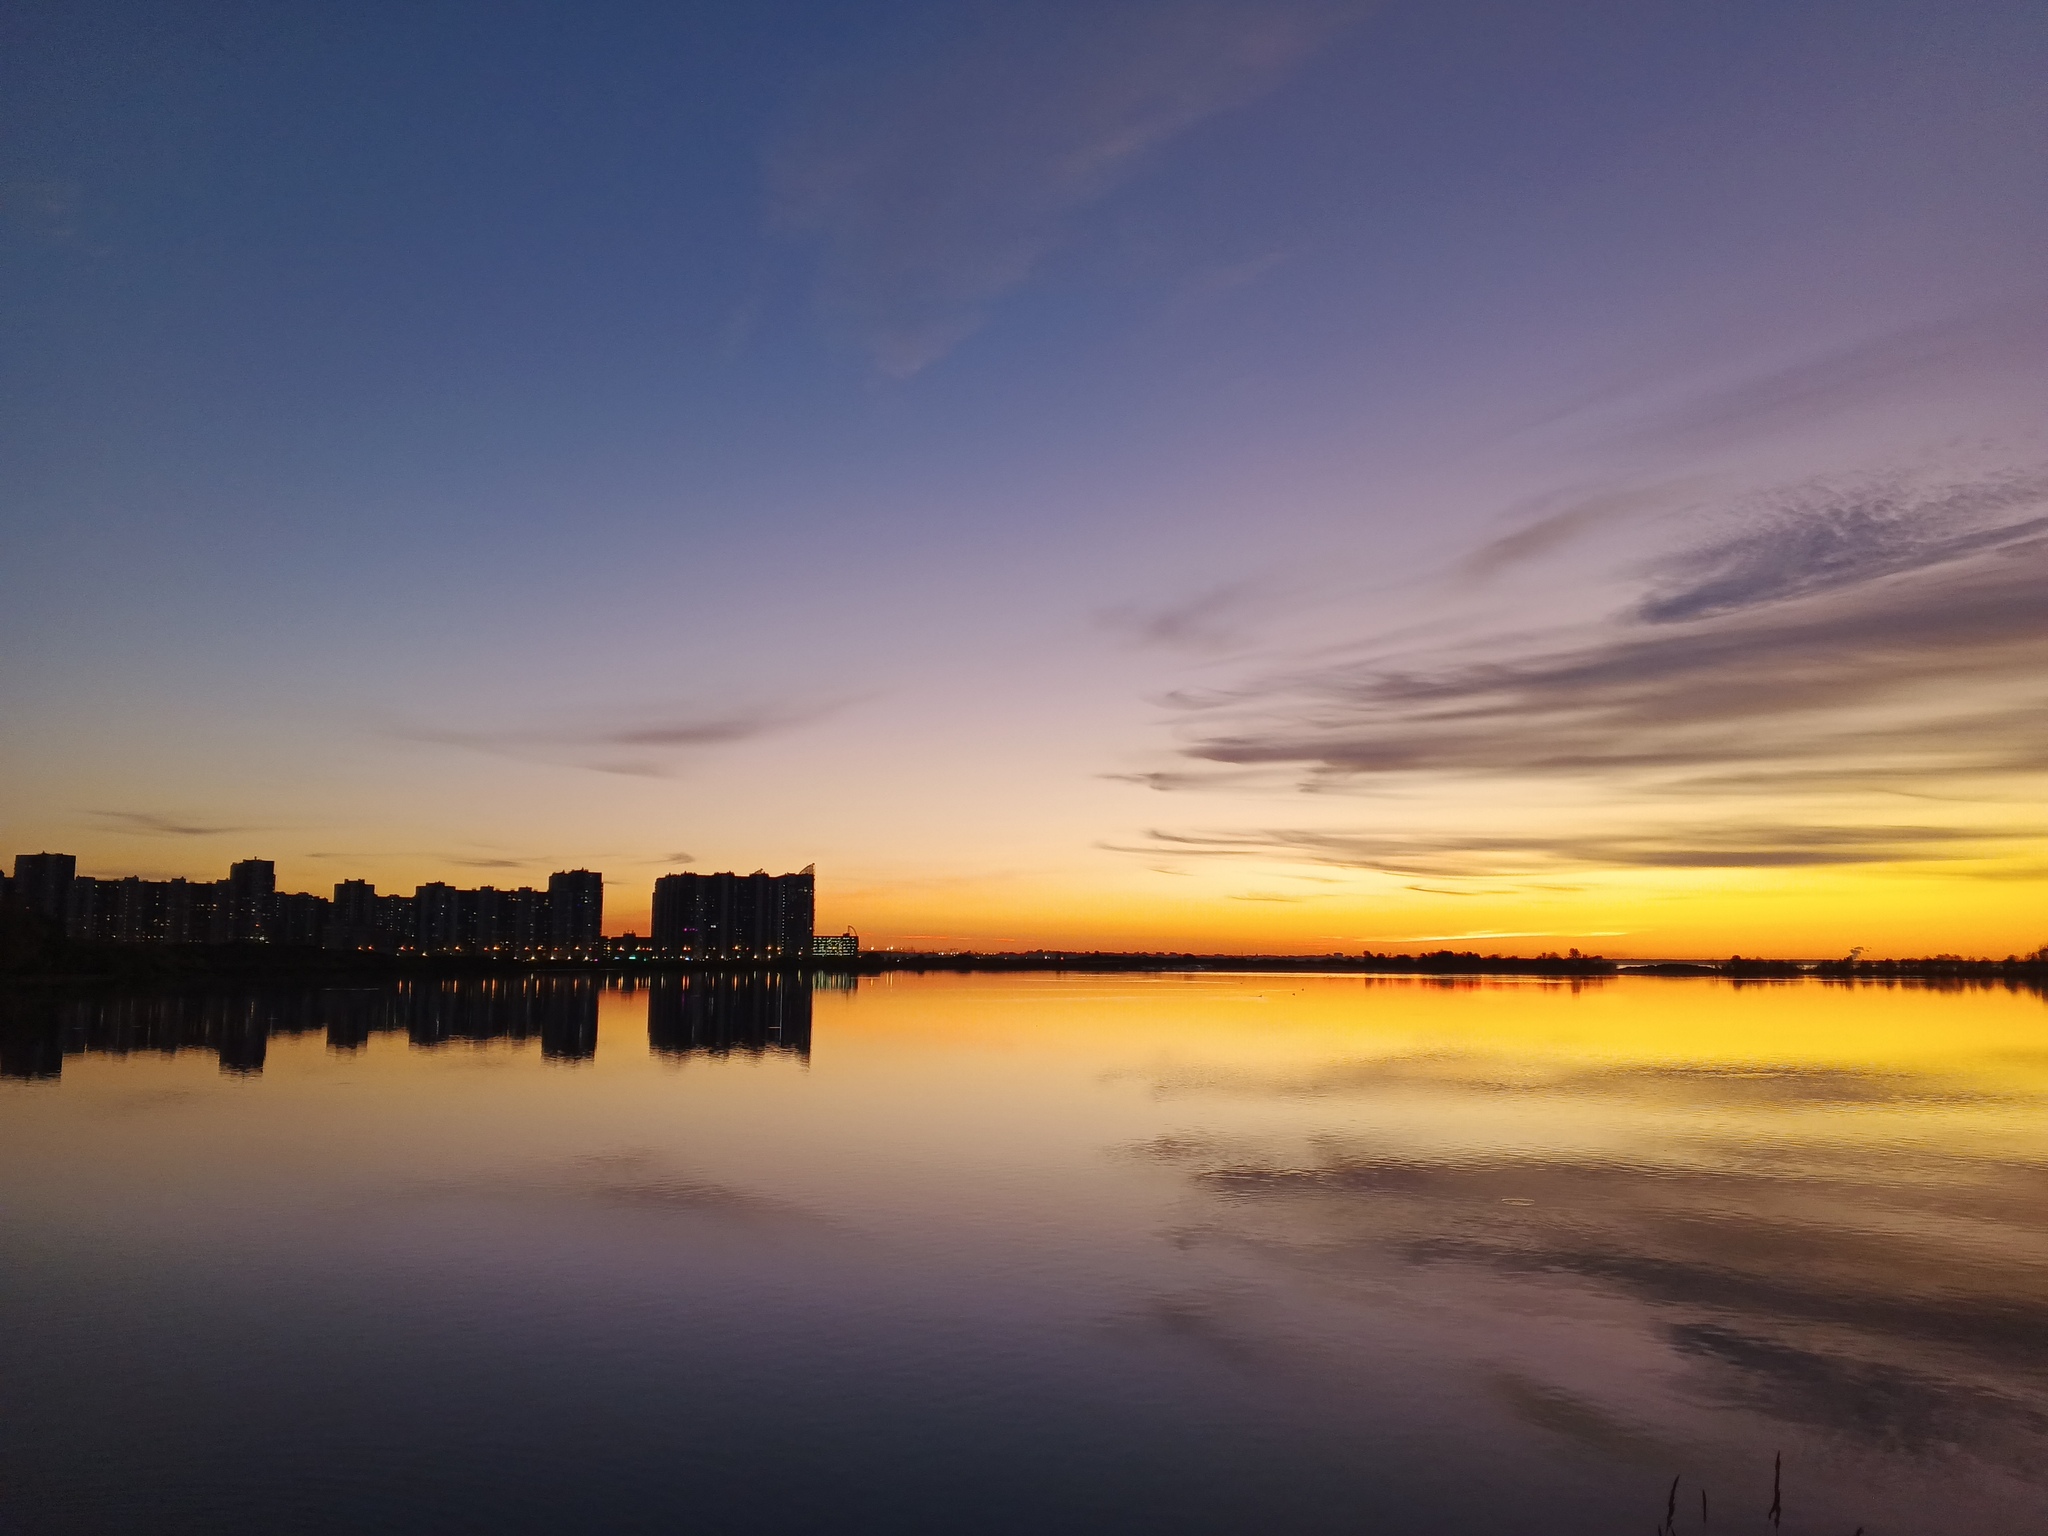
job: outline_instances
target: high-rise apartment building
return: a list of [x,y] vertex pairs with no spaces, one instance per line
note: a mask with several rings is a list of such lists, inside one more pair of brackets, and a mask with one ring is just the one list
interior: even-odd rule
[[551,943],[557,947],[591,944],[602,938],[603,879],[600,873],[581,869],[551,873],[547,894]]
[[227,881],[196,881],[173,879],[167,883],[168,941],[174,943],[210,944],[227,942],[228,937]]
[[194,882],[179,878],[164,881],[146,880],[133,876],[113,880],[79,876],[71,881],[65,921],[66,936],[84,941],[131,944],[224,942],[228,936],[225,927],[225,882]]
[[373,884],[363,880],[348,880],[336,883],[333,891],[329,929],[323,940],[329,947],[342,950],[362,950],[378,948],[378,898]]
[[461,947],[473,950],[488,950],[498,948],[504,893],[491,885],[458,892],[457,928]]
[[77,875],[69,883],[64,921],[65,934],[68,938],[93,942],[115,941],[120,881]]
[[227,878],[215,881],[79,877],[73,855],[21,854],[0,895],[62,922],[67,936],[91,942],[205,944],[261,942],[358,950],[516,954],[538,950],[591,947],[602,943],[603,877],[586,869],[555,872],[546,891],[529,887],[460,889],[440,881],[421,885],[413,896],[380,896],[368,880],[337,882],[332,897],[278,891],[273,861],[252,858],[233,864]]
[[274,861],[248,858],[231,865],[227,883],[228,937],[233,942],[258,942],[270,940],[275,907],[276,887]]
[[68,920],[72,884],[76,876],[76,859],[74,855],[45,853],[17,855],[14,862],[13,897],[21,905],[59,922]]
[[278,944],[305,948],[318,947],[325,942],[330,924],[332,904],[328,898],[309,893],[279,893],[274,899],[272,938]]
[[415,904],[413,897],[394,895],[375,897],[376,949],[396,951],[413,946],[416,929]]
[[413,942],[416,948],[428,953],[455,949],[461,943],[459,891],[454,887],[442,882],[431,882],[417,887],[414,897],[415,932]]
[[733,872],[665,875],[654,883],[653,940],[660,949],[684,957],[711,960],[756,961],[796,960],[810,955],[814,928],[815,884],[813,869],[772,877],[762,870],[743,877]]
[[521,887],[515,890],[498,892],[498,922],[496,944],[519,950],[541,947],[550,943],[549,893],[529,887]]

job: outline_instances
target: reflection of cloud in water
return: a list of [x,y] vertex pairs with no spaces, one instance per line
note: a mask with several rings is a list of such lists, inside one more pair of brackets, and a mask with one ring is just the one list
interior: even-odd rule
[[2011,1095],[1915,1073],[1829,1066],[1686,1064],[1623,1064],[1593,1067],[1531,1063],[1525,1058],[1463,1053],[1430,1052],[1323,1063],[1271,1074],[1188,1066],[1157,1072],[1150,1080],[1159,1098],[1208,1093],[1308,1097],[1387,1092],[1405,1087],[1479,1089],[1495,1093],[1564,1094],[1639,1102],[1658,1099],[1730,1106],[1785,1104],[1930,1106],[2022,1102]]
[[1720,1376],[1736,1401],[1765,1411],[1774,1418],[1847,1431],[1889,1449],[1927,1456],[1950,1447],[1967,1446],[2022,1468],[2038,1455],[2038,1443],[2028,1443],[2048,1429],[2048,1413],[2040,1400],[1957,1377],[1945,1377],[1848,1353],[1829,1353],[1747,1335],[1717,1324],[1698,1323],[1674,1325],[1669,1334],[1681,1353],[1728,1368]]
[[1565,1438],[1602,1455],[1633,1464],[1666,1467],[1685,1464],[1683,1449],[1625,1422],[1582,1397],[1551,1385],[1535,1382],[1515,1372],[1498,1372],[1491,1383],[1495,1396],[1521,1421]]
[[829,1219],[799,1206],[738,1187],[666,1169],[652,1153],[627,1151],[576,1158],[567,1168],[555,1167],[470,1178],[427,1181],[412,1187],[415,1198],[471,1201],[480,1198],[527,1202],[587,1204],[613,1210],[750,1225],[776,1225],[824,1228],[832,1225]]
[[[2022,1154],[1946,1150],[1946,1115],[2025,1108],[2028,1098],[1906,1073],[1847,1069],[1488,1062],[1450,1054],[1328,1064],[1282,1076],[1186,1074],[1162,1090],[1339,1097],[1348,1135],[1316,1134],[1284,1151],[1176,1132],[1135,1150],[1187,1172],[1208,1211],[1187,1232],[1281,1261],[1367,1308],[1407,1307],[1454,1322],[1448,1347],[1488,1373],[1494,1397],[1518,1419],[1622,1462],[1677,1461],[1663,1446],[1804,1428],[1869,1455],[1935,1459],[1961,1452],[1976,1466],[2037,1479],[2048,1428],[2048,1165]],[[1470,1113],[1510,1099],[1542,1114],[1543,1134],[1491,1146],[1423,1146],[1386,1132],[1358,1133],[1362,1109],[1408,1104],[1421,1089]],[[1576,1367],[1553,1348],[1592,1318],[1623,1330],[1650,1369],[1566,1386],[1536,1378]]]
[[1237,1287],[1212,1286],[1150,1295],[1134,1308],[1105,1320],[1110,1331],[1133,1341],[1159,1341],[1188,1346],[1236,1370],[1252,1370],[1271,1362],[1276,1346],[1263,1329],[1258,1298]]

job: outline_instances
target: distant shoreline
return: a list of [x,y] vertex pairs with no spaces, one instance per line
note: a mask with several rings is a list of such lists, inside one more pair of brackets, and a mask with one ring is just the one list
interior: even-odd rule
[[709,961],[656,956],[627,949],[604,956],[523,958],[484,954],[417,955],[301,949],[261,944],[218,946],[71,945],[0,973],[0,981],[36,983],[205,980],[356,981],[549,973],[643,975],[768,971],[874,977],[893,973],[1336,974],[1446,978],[1495,976],[1587,981],[1629,976],[1763,981],[1809,978],[1836,981],[1918,980],[2048,986],[2048,958],[2040,954],[1999,960],[1941,956],[1885,960],[1776,960],[1739,957],[1713,961],[1635,961],[1576,955],[1503,956],[1444,950],[1426,953],[1290,955],[1085,951],[972,952],[874,951],[854,957],[813,957],[785,962]]

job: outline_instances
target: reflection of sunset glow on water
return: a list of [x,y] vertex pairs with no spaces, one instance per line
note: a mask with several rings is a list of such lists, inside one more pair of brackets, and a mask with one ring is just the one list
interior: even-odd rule
[[[424,1487],[507,1529],[560,1516],[523,1445],[612,1465],[611,1518],[639,1520],[680,1466],[711,1521],[802,1523],[835,1501],[885,1524],[917,1511],[994,1530],[1125,1528],[1132,1519],[1218,1533],[1277,1518],[1297,1530],[1516,1528],[1561,1535],[1655,1519],[1671,1475],[1710,1490],[1730,1528],[1761,1516],[1772,1456],[1786,1455],[1788,1531],[2018,1529],[2048,1504],[2039,1471],[2048,1442],[2048,1003],[2031,991],[1625,979],[1578,983],[1214,975],[891,977],[790,996],[721,984],[690,1005],[644,984],[534,1003],[478,990],[362,1020],[377,997],[240,1004],[276,1021],[256,1070],[211,1035],[183,1050],[144,1007],[86,1000],[56,1078],[3,1085],[0,1148],[14,1172],[0,1217],[21,1241],[9,1295],[35,1325],[0,1403],[30,1430],[30,1509],[212,1500],[249,1471],[161,1408],[236,1383],[237,1433],[266,1468],[241,1493],[257,1531],[337,1435],[360,1457],[332,1507],[334,1530],[382,1519]],[[113,1433],[143,1450],[115,1479],[62,1448]],[[939,1490],[882,1443],[943,1447],[958,1473]],[[1039,1444],[1063,1471],[1023,1473],[988,1448]],[[432,1473],[387,1471],[398,1443],[432,1449]],[[367,1420],[349,1407],[367,1371],[387,1407]],[[790,1423],[802,1423],[807,1472],[777,1460]],[[103,1387],[55,1391],[81,1357]],[[661,1428],[679,1415],[699,1429],[682,1447]],[[561,1411],[541,1426],[520,1406],[543,1398]]]

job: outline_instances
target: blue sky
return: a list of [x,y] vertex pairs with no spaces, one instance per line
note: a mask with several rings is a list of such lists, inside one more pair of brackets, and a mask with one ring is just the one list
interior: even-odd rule
[[[2028,4],[138,6],[18,6],[0,94],[5,329],[0,821],[19,846],[75,847],[90,868],[202,874],[259,844],[294,886],[365,874],[400,889],[466,859],[515,881],[602,859],[625,912],[676,854],[702,867],[820,864],[846,921],[976,942],[1193,933],[1317,947],[1410,932],[1607,929],[1652,879],[1673,916],[1643,944],[1705,943],[1849,881],[1881,924],[1951,878],[1974,924],[2036,876],[2041,626],[2027,615],[2042,565],[2048,22]],[[1647,680],[1628,696],[1587,690],[1625,660]]]

